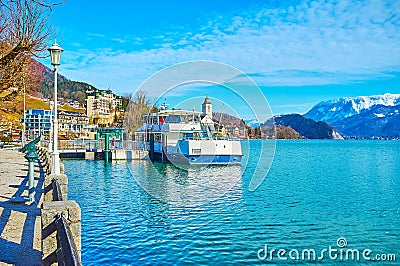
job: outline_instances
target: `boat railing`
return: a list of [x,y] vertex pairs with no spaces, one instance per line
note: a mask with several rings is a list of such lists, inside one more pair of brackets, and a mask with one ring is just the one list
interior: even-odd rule
[[227,140],[229,141],[238,140],[238,138],[229,136],[214,136],[210,137],[204,136],[198,137],[194,136],[192,137],[185,137],[184,140],[200,140],[198,141],[205,140]]

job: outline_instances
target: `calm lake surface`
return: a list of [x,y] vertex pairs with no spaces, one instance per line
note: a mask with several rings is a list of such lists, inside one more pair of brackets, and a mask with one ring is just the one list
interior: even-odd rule
[[[69,198],[77,201],[82,209],[82,260],[84,265],[167,265],[208,264],[217,265],[234,264],[238,265],[271,263],[276,264],[310,263],[301,259],[303,249],[314,249],[318,257],[323,249],[334,248],[338,250],[355,249],[362,251],[369,248],[372,252],[369,257],[374,259],[376,254],[395,254],[397,262],[384,262],[393,265],[400,262],[400,141],[306,141],[277,141],[275,157],[267,177],[256,191],[250,192],[248,187],[258,160],[250,155],[246,169],[239,167],[210,167],[200,170],[183,170],[171,165],[154,165],[163,177],[156,180],[150,162],[114,162],[105,168],[103,161],[64,161],[66,173],[69,177]],[[138,180],[152,191],[161,190],[162,198],[169,194],[183,196],[180,200],[190,202],[189,196],[204,197],[204,203],[185,206],[166,203],[148,194],[138,184]],[[312,263],[327,265],[346,265],[354,263],[341,258],[331,259],[326,252],[323,259]],[[265,245],[271,250],[285,249],[287,261],[278,259],[277,251],[263,261],[257,257],[264,255]],[[289,258],[289,250],[299,250],[299,261]],[[250,151],[256,151],[262,141],[250,141]],[[348,246],[344,246],[338,247],[338,238],[345,238]],[[202,186],[198,183],[207,183],[207,179],[217,182]],[[366,263],[361,254],[360,262]],[[180,185],[175,188],[171,183]]]

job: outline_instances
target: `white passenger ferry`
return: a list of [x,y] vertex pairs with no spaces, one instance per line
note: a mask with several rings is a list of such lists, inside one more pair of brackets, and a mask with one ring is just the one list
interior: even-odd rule
[[212,119],[212,104],[207,96],[202,106],[202,112],[198,112],[185,110],[166,110],[165,107],[156,112],[144,116],[145,122],[142,127],[136,131],[136,140],[144,144],[149,153],[150,159],[155,160],[168,161],[179,164],[240,164],[242,156],[241,144],[239,139],[226,136],[221,136],[215,127],[215,123]]

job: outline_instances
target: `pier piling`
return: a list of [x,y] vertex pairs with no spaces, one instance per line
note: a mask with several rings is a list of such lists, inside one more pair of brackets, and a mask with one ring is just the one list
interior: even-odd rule
[[154,134],[150,134],[150,148],[149,157],[152,162],[154,159]]
[[110,134],[108,133],[104,133],[105,139],[105,145],[104,156],[105,164],[108,164],[109,162],[110,151],[109,142]]

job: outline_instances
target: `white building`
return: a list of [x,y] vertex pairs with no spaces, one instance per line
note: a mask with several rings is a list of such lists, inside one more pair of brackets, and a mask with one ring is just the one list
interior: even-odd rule
[[202,121],[201,119],[202,124],[209,125],[215,126],[214,125],[214,123],[212,119],[212,104],[209,99],[207,95],[202,105]]
[[202,105],[202,112],[204,115],[208,115],[212,120],[212,104],[209,99],[207,95]]
[[86,136],[87,134],[86,130],[86,126],[89,125],[89,118],[83,113],[76,112],[58,111],[59,136],[63,136],[72,139],[81,138]]
[[[84,113],[61,111],[63,110],[58,110],[58,120],[59,136],[69,138],[81,138],[87,134],[85,126],[89,125],[89,119]],[[27,138],[31,140],[41,135],[43,136],[43,139],[49,139],[51,126],[51,122],[53,121],[53,111],[49,110],[37,109],[30,109],[26,111],[26,130]],[[23,121],[23,118],[20,119]]]
[[[26,129],[26,135],[27,139],[32,140],[41,135],[48,139],[51,126],[51,120],[53,116],[53,112],[51,110],[35,109],[28,109],[30,110],[26,110],[26,116],[25,114],[26,120],[26,125],[25,123]],[[23,122],[23,118],[21,118],[21,122]]]
[[94,115],[109,115],[113,110],[122,108],[122,97],[115,94],[110,90],[105,90],[93,89],[86,91],[86,112],[88,117],[92,117]]

